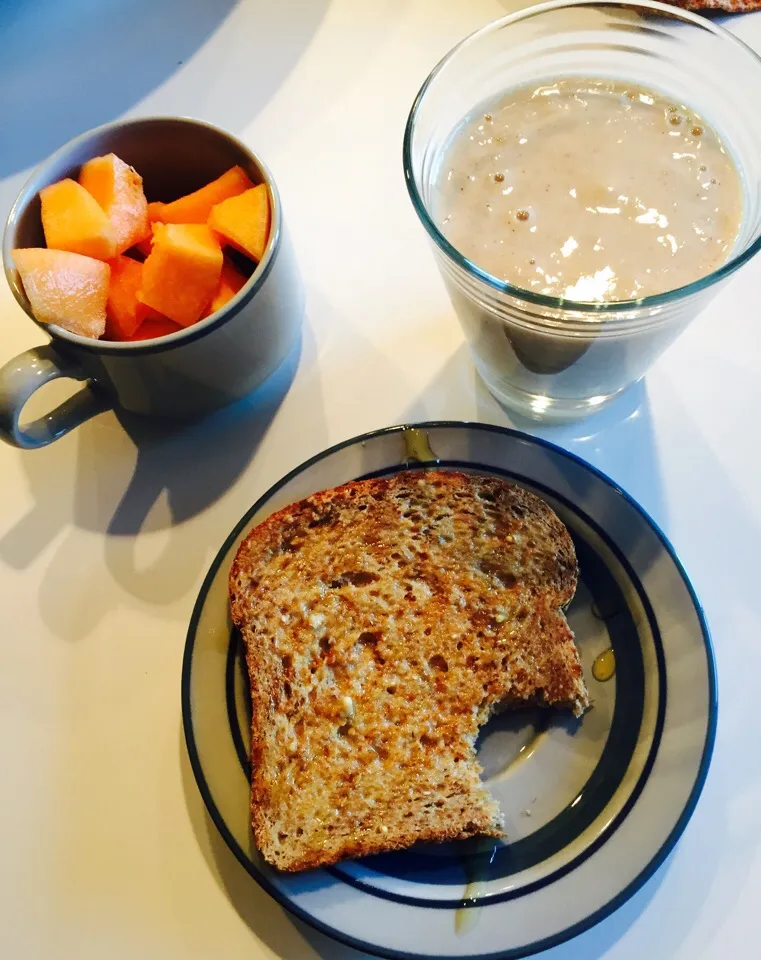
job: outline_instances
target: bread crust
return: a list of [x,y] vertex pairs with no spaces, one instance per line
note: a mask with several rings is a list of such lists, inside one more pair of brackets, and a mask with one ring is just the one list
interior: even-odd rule
[[281,870],[301,870],[424,842],[503,833],[500,812],[480,780],[474,745],[478,729],[500,703],[537,703],[570,708],[578,716],[589,705],[578,654],[562,610],[574,596],[578,572],[573,543],[564,525],[545,502],[524,489],[499,479],[446,471],[408,471],[388,477],[350,483],[291,504],[255,527],[241,544],[230,572],[231,611],[244,640],[252,697],[252,770],[251,815],[255,842],[267,861]]
[[740,13],[761,10],[761,0],[666,0],[673,5],[690,11],[721,11],[727,13]]

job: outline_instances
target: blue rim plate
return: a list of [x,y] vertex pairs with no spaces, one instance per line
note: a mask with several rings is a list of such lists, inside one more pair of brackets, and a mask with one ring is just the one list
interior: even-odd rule
[[[539,439],[492,425],[438,422],[389,428],[338,444],[292,471],[257,501],[227,538],[204,581],[188,630],[182,676],[183,725],[192,768],[209,814],[240,864],[286,909],[321,932],[360,950],[389,958],[518,958],[549,948],[589,928],[630,898],[665,860],[687,824],[705,782],[716,734],[717,690],[713,652],[703,613],[683,568],[666,537],[640,507],[608,478],[572,454]],[[575,542],[580,568],[579,589],[568,610],[594,706],[580,722],[544,711],[502,713],[486,724],[478,743],[483,775],[505,814],[508,836],[504,842],[471,841],[422,846],[293,876],[268,868],[252,844],[248,811],[250,709],[242,653],[229,616],[226,578],[238,545],[252,527],[288,503],[355,478],[434,466],[502,476],[543,496],[565,522]]]

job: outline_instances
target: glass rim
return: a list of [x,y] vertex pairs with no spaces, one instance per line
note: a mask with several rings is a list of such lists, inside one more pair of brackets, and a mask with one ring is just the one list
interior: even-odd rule
[[441,232],[429,213],[418,188],[412,168],[412,143],[417,115],[428,91],[439,75],[460,51],[486,36],[514,23],[558,9],[578,7],[631,8],[666,14],[672,19],[685,21],[715,36],[721,41],[733,43],[756,62],[761,80],[761,56],[745,42],[721,26],[688,10],[655,0],[547,0],[490,22],[472,32],[450,49],[431,70],[416,95],[406,122],[403,140],[403,170],[408,192],[417,216],[438,248],[449,260],[472,278],[485,284],[494,291],[528,303],[558,311],[596,313],[604,315],[617,314],[664,306],[700,293],[729,276],[761,250],[761,233],[744,249],[708,274],[680,287],[637,299],[609,301],[579,301],[535,292],[498,279],[464,256]]

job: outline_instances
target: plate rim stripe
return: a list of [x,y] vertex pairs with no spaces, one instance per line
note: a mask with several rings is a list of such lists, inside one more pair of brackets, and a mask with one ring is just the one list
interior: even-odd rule
[[347,447],[381,437],[399,434],[411,429],[471,429],[505,436],[543,448],[589,471],[624,499],[653,530],[677,569],[695,610],[705,649],[709,688],[707,729],[701,760],[690,795],[672,831],[648,864],[622,891],[587,917],[551,936],[524,946],[501,951],[459,956],[456,960],[519,960],[567,941],[589,929],[614,912],[637,892],[665,862],[691,818],[704,787],[715,745],[718,708],[718,688],[715,656],[710,632],[703,608],[678,554],[661,528],[638,502],[606,474],[574,453],[540,437],[499,425],[463,420],[433,420],[390,426],[348,438],[314,455],[295,467],[269,488],[244,515],[222,544],[204,579],[191,615],[183,655],[181,678],[181,707],[183,731],[192,771],[210,817],[234,856],[247,872],[279,905],[313,929],[347,946],[389,960],[433,960],[433,955],[387,949],[363,941],[326,924],[291,901],[264,874],[253,867],[220,816],[207,785],[193,735],[190,699],[190,676],[195,636],[207,593],[229,549],[251,518],[280,489],[306,469]]

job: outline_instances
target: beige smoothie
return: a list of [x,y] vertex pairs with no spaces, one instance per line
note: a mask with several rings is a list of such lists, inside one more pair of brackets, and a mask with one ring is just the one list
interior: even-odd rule
[[570,78],[511,90],[463,120],[442,155],[433,187],[432,212],[445,237],[469,260],[492,276],[524,289],[576,301],[632,300],[675,289],[710,273],[729,258],[741,227],[743,195],[740,174],[719,136],[705,120],[689,108],[643,88],[607,80]]

